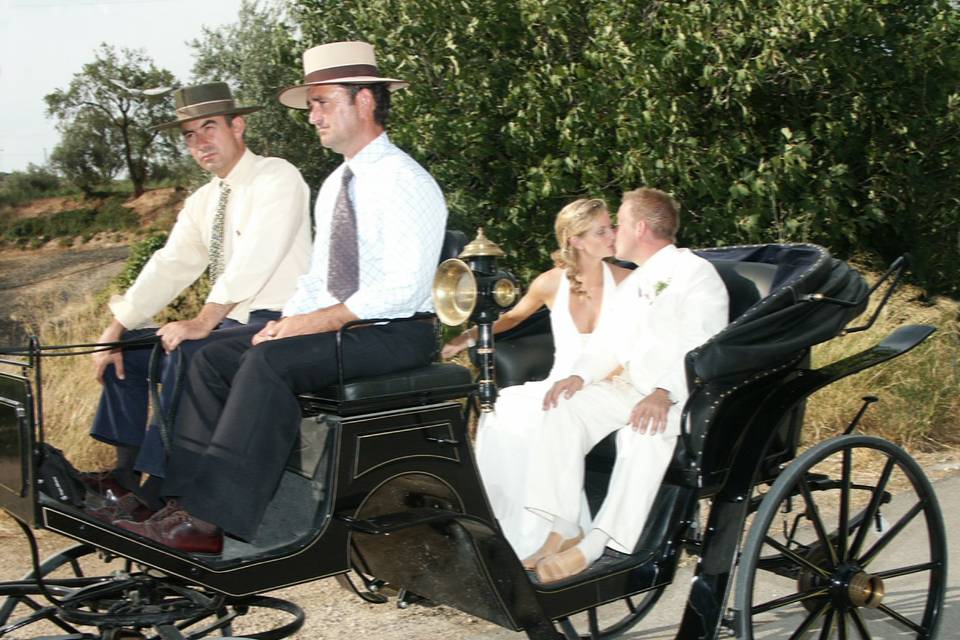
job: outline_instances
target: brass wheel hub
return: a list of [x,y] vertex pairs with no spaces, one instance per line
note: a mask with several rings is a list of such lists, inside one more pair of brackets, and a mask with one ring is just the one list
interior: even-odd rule
[[849,580],[846,586],[846,596],[850,603],[856,607],[877,608],[882,602],[885,592],[884,584],[881,578],[869,574],[863,571],[858,571]]

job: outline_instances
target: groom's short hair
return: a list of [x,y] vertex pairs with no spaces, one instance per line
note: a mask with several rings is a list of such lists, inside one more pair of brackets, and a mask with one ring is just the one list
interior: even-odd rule
[[679,224],[680,204],[668,194],[660,190],[652,188],[640,188],[623,193],[623,203],[628,204],[635,217],[645,221],[656,237],[675,243]]

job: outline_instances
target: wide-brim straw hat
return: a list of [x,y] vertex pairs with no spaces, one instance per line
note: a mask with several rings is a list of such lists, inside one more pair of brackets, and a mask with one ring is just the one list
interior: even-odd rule
[[183,123],[198,119],[223,115],[242,115],[261,110],[263,106],[238,106],[235,101],[228,85],[222,82],[213,82],[178,89],[174,94],[177,120],[153,126],[152,130],[161,130],[175,127]]
[[288,107],[298,109],[307,109],[307,94],[310,86],[329,84],[364,84],[387,83],[391,91],[409,86],[407,82],[400,79],[381,77],[376,61],[374,47],[369,43],[354,41],[332,43],[316,46],[303,53],[304,83],[282,89],[277,96],[280,103]]

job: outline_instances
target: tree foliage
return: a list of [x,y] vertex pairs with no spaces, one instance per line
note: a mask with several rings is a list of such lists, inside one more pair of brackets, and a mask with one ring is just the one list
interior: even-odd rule
[[[58,128],[64,136],[64,142],[68,147],[60,152],[61,157],[76,161],[86,154],[89,159],[100,155],[103,144],[109,144],[113,153],[121,159],[138,197],[143,193],[151,163],[174,161],[179,155],[178,148],[172,140],[148,128],[172,119],[169,100],[144,94],[142,90],[166,86],[175,86],[176,80],[170,72],[156,67],[151,59],[142,51],[126,49],[118,50],[104,43],[97,49],[94,61],[84,65],[65,89],[58,89],[45,97],[49,115],[58,119]],[[108,163],[103,162],[98,166],[89,166],[84,169],[92,174],[109,172]]]
[[242,104],[264,106],[262,110],[247,116],[246,143],[257,154],[287,158],[300,169],[308,183],[315,188],[340,160],[325,152],[316,141],[316,137],[305,116],[280,105],[276,98],[279,89],[299,82],[302,78],[301,45],[293,36],[295,30],[281,7],[245,0],[241,7],[237,23],[215,29],[205,28],[200,38],[191,42],[195,58],[193,73],[195,82],[222,81],[230,85],[236,99]]
[[93,194],[97,187],[111,182],[124,167],[123,157],[116,152],[121,142],[117,140],[118,133],[99,111],[88,111],[78,115],[68,127],[62,127],[60,141],[51,154],[50,165],[66,178],[66,180],[89,196]]
[[960,16],[948,0],[779,0],[635,0],[417,0],[343,0],[338,3],[288,0],[289,14],[279,20],[272,11],[248,4],[237,27],[206,34],[197,70],[236,81],[244,97],[267,105],[272,111],[251,117],[261,149],[290,158],[315,187],[337,159],[323,154],[300,119],[276,106],[275,90],[300,78],[299,52],[311,45],[356,38],[376,45],[382,71],[411,81],[411,88],[395,94],[390,137],[430,169],[447,195],[454,226],[468,230],[481,225],[514,256],[513,268],[525,275],[549,266],[554,214],[570,199],[587,195],[605,197],[615,207],[623,190],[649,184],[674,193],[686,207],[681,242],[698,246],[776,241],[811,241],[825,244],[843,258],[861,252],[887,260],[904,251],[914,252],[917,271],[927,286],[943,292],[960,293],[960,143]]

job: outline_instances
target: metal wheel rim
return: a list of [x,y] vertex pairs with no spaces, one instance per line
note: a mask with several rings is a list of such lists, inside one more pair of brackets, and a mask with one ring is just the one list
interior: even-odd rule
[[[871,638],[870,628],[882,622],[913,632],[917,638],[935,637],[940,620],[946,585],[946,539],[941,512],[931,485],[916,462],[900,448],[885,440],[868,436],[853,435],[837,437],[814,446],[790,464],[769,490],[757,512],[742,552],[736,585],[735,618],[740,638],[754,638],[754,614],[792,606],[804,600],[786,602],[791,597],[814,598],[814,606],[808,606],[806,616],[790,637],[840,637]],[[817,532],[818,545],[833,539],[834,561],[815,560],[812,567],[805,566],[800,552],[791,557],[789,548],[781,553],[785,564],[793,563],[808,573],[827,571],[829,577],[821,586],[830,586],[825,592],[801,591],[805,584],[799,579],[794,593],[755,603],[755,579],[758,571],[770,571],[772,567],[758,568],[761,552],[774,546],[769,535],[782,503],[793,495],[809,513],[809,499],[816,503],[816,494],[804,480],[808,471],[820,463],[838,456],[840,460],[839,482],[840,510],[834,522],[837,526],[835,539],[827,529]],[[873,545],[866,541],[867,529],[873,523],[855,524],[856,519],[872,518],[873,496],[882,495],[893,472],[908,479],[915,502]],[[925,562],[876,571],[870,566],[879,555],[905,543],[903,533],[913,523],[923,523],[928,541],[926,548],[929,556]],[[886,593],[898,578],[919,573],[928,573],[926,593],[921,617],[909,617],[888,604]],[[874,477],[870,502],[861,510],[851,508],[850,493],[862,485],[852,480],[856,451],[871,451],[884,457],[884,467]],[[868,612],[868,604],[880,613]],[[781,579],[789,573],[781,568]]]

